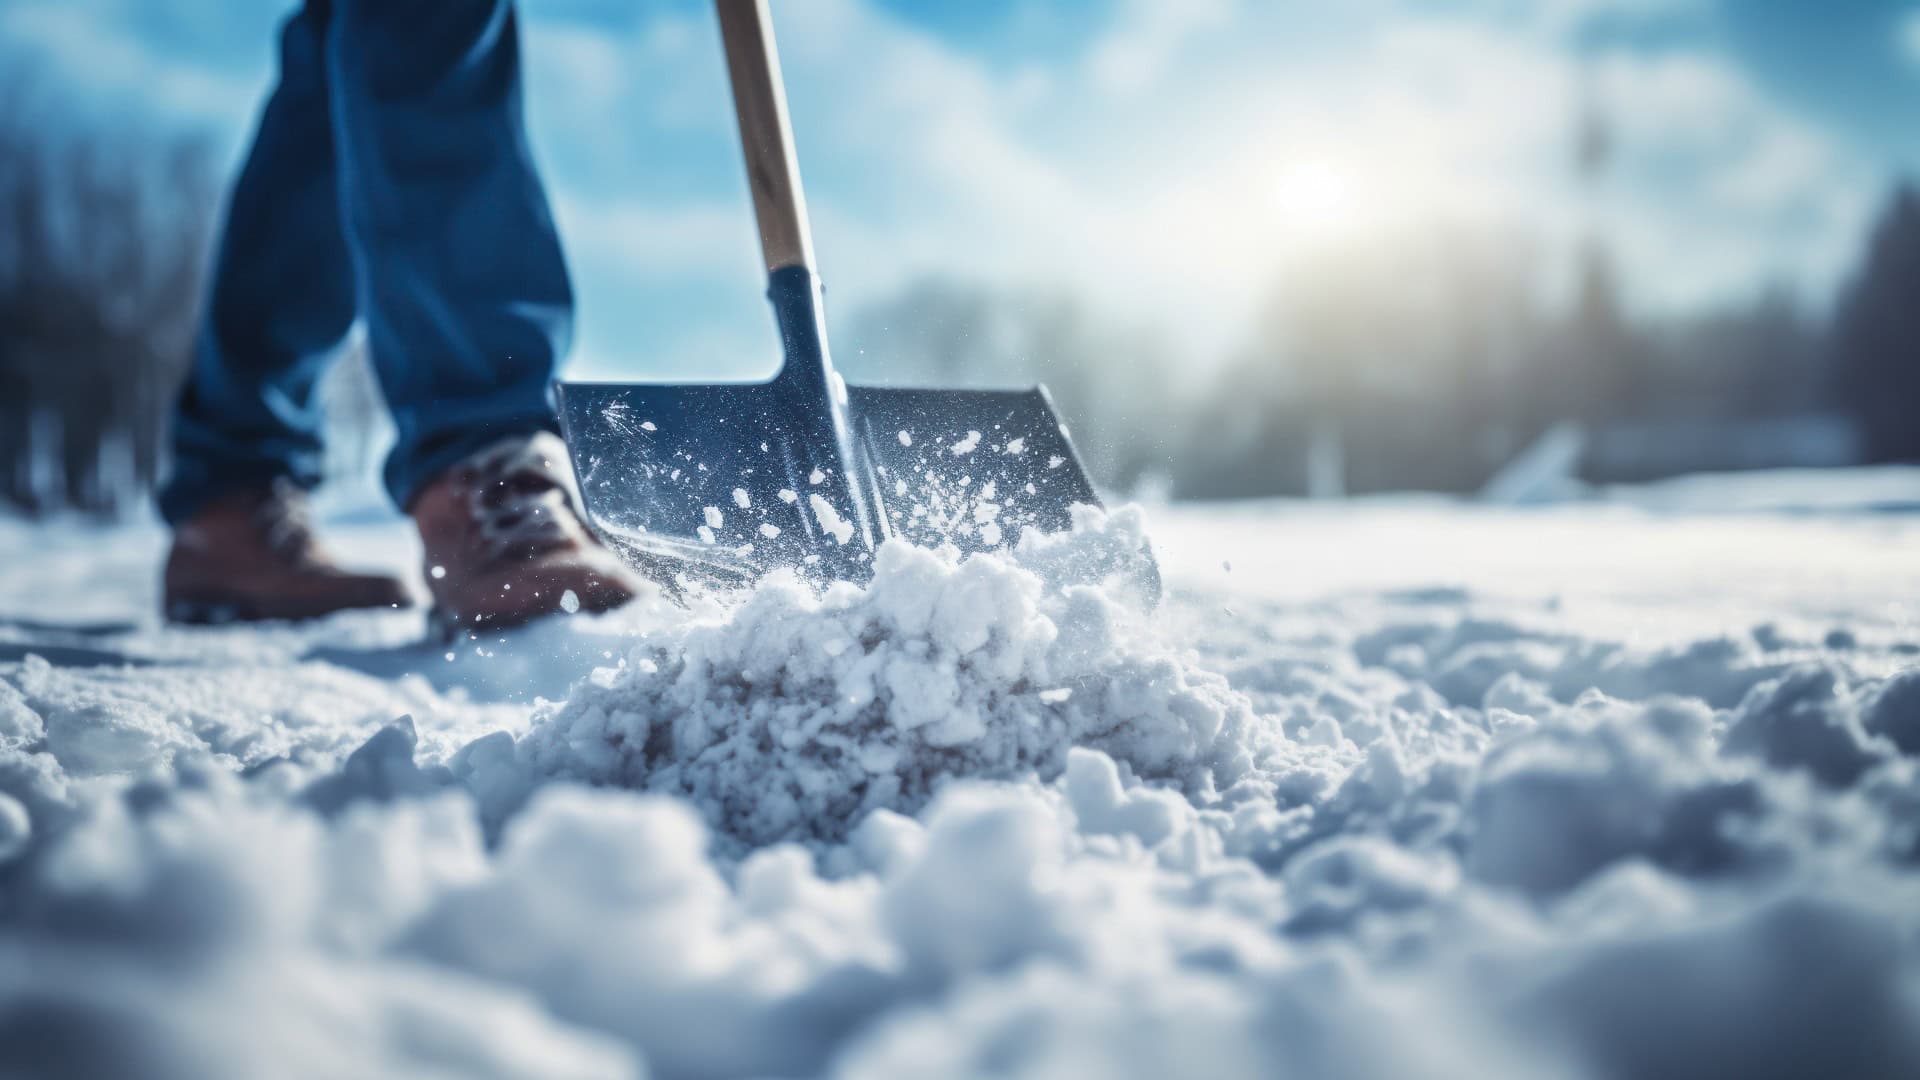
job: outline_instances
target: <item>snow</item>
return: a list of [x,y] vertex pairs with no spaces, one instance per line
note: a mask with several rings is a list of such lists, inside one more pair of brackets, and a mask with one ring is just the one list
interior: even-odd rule
[[[1145,775],[1193,790],[1238,780],[1264,741],[1245,698],[1148,633],[1129,609],[1093,583],[1047,583],[1031,569],[1070,547],[1076,560],[1093,553],[1095,544],[1030,536],[1011,559],[960,557],[889,542],[877,555],[871,587],[838,586],[819,596],[795,577],[770,582],[725,614],[663,631],[627,655],[625,667],[580,687],[564,704],[540,709],[511,756],[491,753],[468,764],[466,774],[490,820],[503,817],[532,789],[556,778],[678,795],[696,808],[734,854],[782,841],[837,841],[873,810],[917,813],[940,784],[964,777],[1016,778],[1030,771],[1059,774],[1070,746],[1098,747]],[[1089,517],[1087,533],[1121,542],[1135,559],[1146,558],[1138,513]],[[1073,702],[1045,702],[1041,691],[1064,684],[1080,688]],[[1140,567],[1115,564],[1111,575],[1138,575]]]
[[[0,1014],[33,1035],[0,1040],[0,1074],[99,1076],[1515,1076],[1916,1076],[1920,1058],[1920,523],[1882,472],[1830,477],[1818,512],[1767,506],[1753,477],[1733,496],[1707,482],[1568,505],[1503,508],[1414,499],[1083,512],[1077,530],[974,558],[888,545],[870,586],[815,593],[789,578],[681,610],[652,597],[608,616],[577,615],[510,636],[423,643],[420,613],[365,613],[297,627],[166,629],[151,621],[159,531],[0,522]],[[328,533],[358,562],[417,566],[417,545],[391,520],[335,520]],[[1138,550],[1152,535],[1168,595],[1150,608]]]
[[834,538],[838,544],[844,545],[851,541],[854,531],[854,524],[841,516],[831,502],[818,493],[810,493],[808,497],[810,506],[818,526],[823,533]]

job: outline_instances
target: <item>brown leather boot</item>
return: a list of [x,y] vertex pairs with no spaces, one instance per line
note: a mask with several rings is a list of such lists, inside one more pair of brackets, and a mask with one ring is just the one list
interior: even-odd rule
[[402,582],[386,575],[353,573],[340,568],[316,542],[308,518],[306,492],[291,482],[281,480],[268,490],[236,493],[218,498],[176,528],[163,576],[163,610],[168,620],[185,623],[214,623],[241,620],[294,620],[315,618],[346,609],[411,606],[412,599]]
[[428,585],[436,604],[434,619],[445,630],[505,627],[557,612],[606,611],[628,602],[641,590],[640,579],[592,535],[579,516],[566,448],[558,437],[545,431],[503,438],[450,468],[416,494],[409,508],[423,540]]

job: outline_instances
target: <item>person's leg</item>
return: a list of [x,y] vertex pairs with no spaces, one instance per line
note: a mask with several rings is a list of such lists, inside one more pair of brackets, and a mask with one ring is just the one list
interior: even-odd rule
[[312,618],[348,608],[405,606],[411,599],[401,582],[385,575],[352,573],[335,566],[307,526],[303,491],[320,481],[320,420],[314,385],[355,318],[354,280],[341,220],[324,56],[329,0],[309,0],[281,30],[280,83],[265,107],[251,151],[232,192],[202,323],[173,424],[173,469],[158,501],[174,535],[163,573],[163,611],[173,621]]
[[328,39],[335,138],[342,160],[342,207],[359,282],[372,359],[396,422],[397,440],[384,472],[388,488],[398,505],[408,508],[424,484],[503,437],[556,429],[550,384],[571,329],[572,294],[551,214],[529,153],[523,122],[517,23],[509,0],[338,0]]
[[250,153],[231,194],[208,297],[172,429],[172,468],[158,499],[163,517],[176,526],[222,495],[267,488],[282,479],[310,488],[320,480],[320,420],[313,393],[318,377],[355,319],[354,284],[340,216],[324,59],[328,1],[310,0],[281,29],[279,84],[265,107]]

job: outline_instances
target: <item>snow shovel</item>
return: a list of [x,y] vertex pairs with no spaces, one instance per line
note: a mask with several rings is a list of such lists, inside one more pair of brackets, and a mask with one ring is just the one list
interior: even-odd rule
[[560,414],[587,516],[610,546],[655,578],[741,584],[775,567],[794,567],[815,580],[868,580],[876,546],[896,535],[929,547],[950,542],[968,554],[1008,546],[1029,526],[1053,532],[1070,526],[1069,506],[1098,499],[1044,388],[992,390],[849,386],[835,371],[829,355],[819,282],[766,0],[717,0],[718,17],[783,356],[782,367],[769,382],[718,384],[564,382],[559,385]]

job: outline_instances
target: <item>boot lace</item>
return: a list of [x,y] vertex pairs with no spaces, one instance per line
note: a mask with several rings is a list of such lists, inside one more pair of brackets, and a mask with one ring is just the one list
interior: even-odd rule
[[565,452],[553,436],[506,439],[481,452],[469,461],[473,481],[469,488],[469,510],[478,527],[480,541],[489,555],[535,554],[574,542],[575,517],[570,486],[564,472]]
[[312,565],[319,561],[318,547],[314,532],[309,499],[305,490],[290,480],[282,478],[276,480],[254,512],[253,520],[269,550],[289,564],[299,566]]

